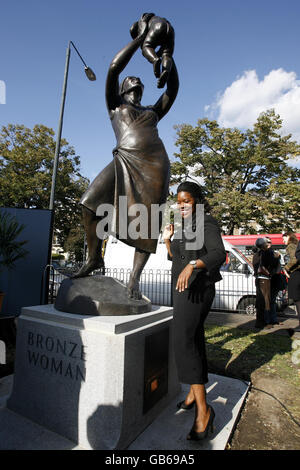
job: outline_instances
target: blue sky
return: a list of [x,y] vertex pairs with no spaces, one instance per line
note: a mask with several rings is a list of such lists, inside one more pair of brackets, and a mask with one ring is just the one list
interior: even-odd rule
[[[148,11],[167,18],[174,26],[176,35],[174,56],[180,76],[180,91],[172,109],[159,125],[159,132],[172,161],[175,148],[176,133],[172,126],[182,123],[196,124],[198,119],[205,116],[217,118],[220,124],[241,127],[250,126],[258,112],[274,105],[284,115],[285,130],[293,132],[300,140],[300,86],[298,82],[300,78],[300,0],[217,0],[153,1],[51,0],[11,0],[1,5],[1,58],[0,79],[6,86],[5,104],[0,104],[0,126],[10,123],[23,124],[29,128],[41,122],[57,131],[67,42],[72,39],[85,60],[97,74],[97,82],[88,82],[81,63],[74,50],[71,55],[63,134],[81,158],[81,173],[91,179],[111,161],[115,139],[105,105],[104,89],[107,69],[115,53],[130,41],[129,28],[143,13]],[[154,104],[162,91],[157,89],[152,67],[138,50],[134,58],[122,75],[139,75],[145,85],[143,104]]]

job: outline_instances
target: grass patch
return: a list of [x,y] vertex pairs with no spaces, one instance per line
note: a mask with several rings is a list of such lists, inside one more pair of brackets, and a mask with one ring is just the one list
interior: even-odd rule
[[253,372],[259,369],[268,375],[275,374],[294,386],[300,387],[300,369],[292,361],[292,339],[287,336],[279,334],[258,332],[223,326],[206,325],[205,330],[208,364],[210,372],[242,379],[249,381]]

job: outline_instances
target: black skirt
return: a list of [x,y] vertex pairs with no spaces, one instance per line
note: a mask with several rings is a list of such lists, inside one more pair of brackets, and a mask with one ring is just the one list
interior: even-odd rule
[[290,278],[288,280],[288,295],[289,299],[291,299],[295,301],[299,301],[300,299],[300,269],[297,270],[290,274]]
[[179,382],[186,384],[204,384],[208,382],[208,372],[205,341],[204,326],[204,322],[209,312],[215,296],[215,283],[208,283],[203,285],[194,286],[181,292],[179,292],[173,289],[173,304],[174,312],[173,323],[175,359],[176,363]]

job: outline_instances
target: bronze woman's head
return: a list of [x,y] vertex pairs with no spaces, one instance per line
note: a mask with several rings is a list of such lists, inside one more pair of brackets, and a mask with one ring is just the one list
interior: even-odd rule
[[137,88],[140,89],[141,93],[141,97],[142,96],[144,88],[144,86],[139,77],[129,76],[125,78],[121,84],[120,89],[120,95],[122,96],[127,93]]

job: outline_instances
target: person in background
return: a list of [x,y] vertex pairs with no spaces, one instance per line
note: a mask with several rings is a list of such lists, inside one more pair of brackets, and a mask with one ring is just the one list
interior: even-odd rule
[[[255,245],[252,249],[253,253],[252,265],[253,264],[255,278],[256,294],[256,317],[255,328],[260,328],[258,329],[264,328],[265,324],[264,311],[265,313],[265,299],[261,287],[264,284],[260,282],[261,277],[258,276],[258,270],[260,263],[260,248],[261,244],[260,240],[264,239],[257,239]],[[266,297],[269,299],[269,296]]]
[[287,245],[286,249],[288,260],[284,266],[285,271],[288,278],[288,295],[289,299],[293,300],[295,304],[298,316],[299,324],[295,331],[300,332],[300,264],[296,257],[296,252],[298,244],[298,240],[294,232],[284,232],[283,235],[283,242]]
[[256,278],[256,307],[257,313],[255,327],[260,328],[264,327],[268,329],[273,327],[271,320],[271,273],[274,269],[275,263],[274,255],[268,249],[268,238],[257,238],[255,245],[258,251],[254,253],[253,262],[254,274]]
[[276,325],[283,324],[278,321],[277,314],[276,305],[276,301],[279,291],[282,290],[281,271],[282,269],[280,259],[280,253],[272,249],[272,242],[270,238],[266,237],[267,243],[267,253],[269,254],[270,262],[270,273],[271,277],[270,284],[270,314],[267,320],[271,325]]

